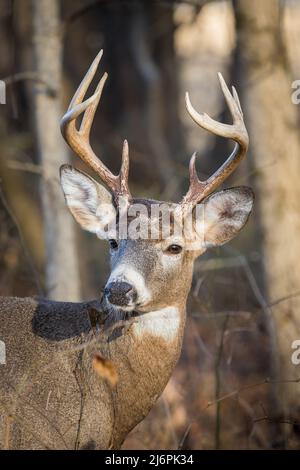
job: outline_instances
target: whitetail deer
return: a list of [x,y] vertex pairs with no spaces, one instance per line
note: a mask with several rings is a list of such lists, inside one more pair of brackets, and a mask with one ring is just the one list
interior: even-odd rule
[[[92,123],[107,75],[103,76],[94,94],[84,102],[84,97],[96,72],[102,53],[94,61],[77,91],[61,124],[62,134],[70,146],[94,171],[108,187],[109,191],[87,175],[67,165],[61,167],[61,182],[67,205],[75,218],[83,228],[102,237],[109,237],[106,227],[114,220],[117,224],[115,239],[110,239],[111,272],[105,288],[102,300],[77,304],[27,298],[0,298],[0,339],[6,343],[6,365],[1,365],[0,428],[0,444],[2,448],[25,449],[49,448],[54,449],[96,449],[119,448],[130,430],[145,417],[166,386],[180,354],[186,314],[186,301],[191,285],[194,260],[209,247],[223,244],[233,238],[246,223],[253,204],[253,193],[248,187],[236,187],[211,194],[237,166],[246,153],[248,146],[248,138],[239,101],[235,89],[230,93],[221,75],[219,81],[233,120],[232,125],[218,123],[207,115],[197,113],[186,95],[187,112],[199,126],[219,136],[233,139],[235,146],[232,153],[221,167],[204,182],[197,178],[194,155],[190,163],[190,188],[180,204],[172,204],[132,198],[128,186],[129,159],[127,142],[124,143],[121,171],[116,177],[96,156],[90,146],[89,137]],[[182,209],[184,219],[201,202],[205,215],[196,250],[191,247],[191,240],[184,236],[174,236],[174,230],[165,238],[160,235],[155,239],[137,239],[118,236],[121,198],[125,203],[125,215],[135,203],[145,206],[149,215],[154,205],[166,205],[173,216],[173,230],[178,211]],[[83,114],[80,130],[76,129],[76,118]],[[108,373],[113,373],[113,381]],[[193,224],[199,223],[193,218]]]

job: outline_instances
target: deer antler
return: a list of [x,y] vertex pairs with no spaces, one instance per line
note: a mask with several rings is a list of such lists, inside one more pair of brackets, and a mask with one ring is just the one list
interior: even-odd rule
[[[104,85],[108,76],[106,72],[102,77],[93,95],[84,101],[83,100],[88,88],[94,77],[103,54],[102,49],[94,60],[85,76],[74,95],[67,112],[63,117],[61,121],[61,131],[64,138],[72,149],[84,162],[88,164],[101,179],[111,190],[116,201],[122,196],[128,199],[132,198],[131,197],[128,185],[129,157],[128,144],[125,139],[123,147],[121,169],[119,175],[114,175],[95,154],[90,145],[90,133],[95,113],[99,103]],[[76,127],[76,119],[83,113],[84,113],[81,125],[79,131]]]
[[196,153],[194,153],[190,161],[189,172],[190,170],[190,186],[188,191],[181,202],[181,207],[194,206],[202,200],[219,186],[233,172],[247,152],[249,141],[248,134],[244,123],[242,110],[236,90],[233,86],[232,88],[233,94],[231,94],[220,72],[218,75],[222,91],[233,119],[233,124],[231,125],[220,123],[214,120],[204,113],[198,113],[193,107],[190,101],[189,94],[186,92],[186,104],[187,110],[192,119],[201,127],[219,136],[233,139],[236,143],[233,152],[216,172],[205,181],[200,181],[198,177],[195,165]]

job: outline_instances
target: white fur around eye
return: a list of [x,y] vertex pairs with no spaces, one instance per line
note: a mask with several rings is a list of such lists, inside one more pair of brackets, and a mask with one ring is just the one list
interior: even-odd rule
[[181,265],[182,261],[182,256],[183,252],[176,254],[170,254],[163,252],[159,256],[162,267],[167,271],[169,271],[176,268]]
[[[181,265],[184,251],[185,243],[183,239],[177,236],[178,237],[171,238],[171,237],[163,241],[160,246],[159,260],[161,265],[166,271],[174,269]],[[168,248],[172,245],[178,245],[182,247],[182,251],[178,254],[172,253],[168,253]]]

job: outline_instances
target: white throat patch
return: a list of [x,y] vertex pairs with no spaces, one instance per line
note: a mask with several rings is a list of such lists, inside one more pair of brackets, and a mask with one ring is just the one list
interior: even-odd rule
[[167,307],[163,309],[143,314],[139,317],[137,317],[137,321],[133,324],[133,328],[134,334],[140,338],[145,334],[149,334],[157,337],[158,336],[162,338],[167,341],[173,341],[177,335],[180,323],[180,315],[178,309],[174,307]]

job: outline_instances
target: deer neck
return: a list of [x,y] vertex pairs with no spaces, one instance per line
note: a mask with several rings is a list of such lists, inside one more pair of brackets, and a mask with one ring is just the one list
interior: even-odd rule
[[173,371],[181,351],[185,320],[185,306],[169,306],[159,310],[135,316],[130,320],[134,320],[125,333],[108,342],[108,351],[110,359],[116,364],[119,377],[118,384],[112,392],[115,412],[114,429],[112,437],[112,446],[117,447],[121,444],[124,438],[131,429],[147,415],[153,405],[164,389]]

